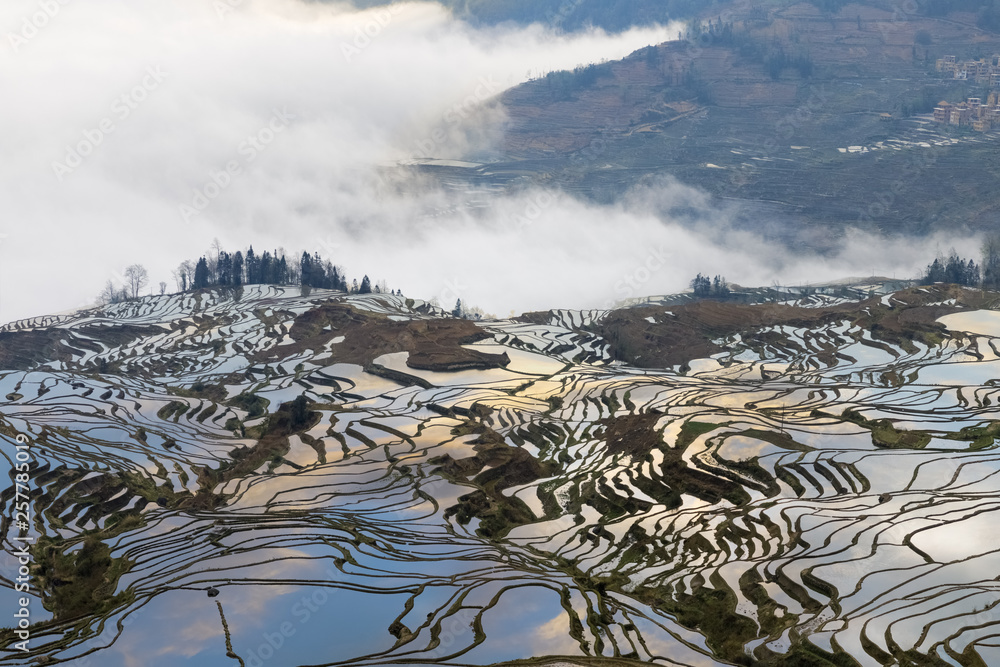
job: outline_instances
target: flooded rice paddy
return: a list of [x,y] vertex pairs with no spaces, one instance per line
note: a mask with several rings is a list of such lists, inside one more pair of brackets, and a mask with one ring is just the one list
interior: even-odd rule
[[[547,323],[482,322],[488,337],[466,347],[510,359],[503,367],[446,372],[410,368],[405,344],[367,364],[339,362],[336,331],[322,349],[301,349],[290,334],[294,319],[330,297],[394,321],[434,319],[434,313],[402,298],[247,287],[238,302],[224,295],[161,297],[68,317],[10,325],[7,332],[53,331],[64,344],[24,370],[0,370],[2,464],[13,481],[14,435],[24,433],[33,441],[33,524],[27,532],[10,525],[13,483],[3,492],[5,548],[0,573],[7,583],[16,575],[15,537],[36,536],[31,650],[0,652],[0,664],[145,665],[480,665],[519,660],[551,665],[653,663],[667,665],[794,664],[1000,664],[1000,548],[994,536],[1000,509],[1000,458],[994,440],[1000,377],[1000,320],[995,312],[964,312],[943,317],[948,333],[936,343],[889,344],[845,319],[817,329],[776,326],[763,346],[733,335],[720,342],[726,352],[669,369],[643,370],[612,361],[607,343],[588,330],[607,313],[552,312]],[[278,406],[307,397],[316,416],[263,459],[250,455]],[[0,609],[15,609],[17,595],[9,584],[0,588]]]

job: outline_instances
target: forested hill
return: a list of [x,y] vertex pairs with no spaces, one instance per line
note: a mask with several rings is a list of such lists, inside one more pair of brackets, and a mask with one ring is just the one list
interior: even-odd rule
[[960,102],[972,97],[989,100],[987,84],[946,75],[935,63],[951,55],[961,60],[987,58],[1000,51],[1000,33],[977,26],[991,21],[993,6],[962,0],[943,17],[937,5],[908,5],[916,14],[900,14],[888,3],[845,4],[829,0],[809,3],[716,3],[714,16],[706,9],[702,25],[688,27],[685,38],[638,50],[626,58],[543,75],[501,93],[506,122],[499,155],[484,174],[469,168],[467,178],[474,184],[522,183],[525,178],[602,203],[610,203],[650,177],[669,176],[739,207],[742,226],[792,248],[835,248],[848,227],[879,233],[919,235],[941,230],[994,231],[1000,204],[995,195],[1000,127],[987,133],[935,123],[931,114],[939,101]]
[[[436,0],[452,10],[456,16],[474,25],[494,25],[510,22],[522,25],[540,23],[571,32],[593,26],[616,32],[639,26],[705,17],[730,7],[745,10],[748,3],[735,3],[728,0]],[[812,4],[824,12],[835,13],[850,5],[875,8],[913,16],[942,17],[955,13],[972,15],[980,28],[1000,32],[1000,3],[996,0],[918,0],[914,3],[901,3],[896,0],[812,0],[803,4]],[[351,0],[356,7],[366,8],[394,4],[397,0]],[[777,0],[763,4],[770,10],[801,3],[796,0]]]
[[[540,23],[570,32],[593,26],[612,32],[619,32],[635,26],[662,24],[675,20],[686,20],[722,4],[716,0],[437,0],[443,5],[452,10],[456,16],[474,25],[496,25],[508,22],[524,25]],[[353,0],[353,5],[364,8],[393,4],[393,0]]]

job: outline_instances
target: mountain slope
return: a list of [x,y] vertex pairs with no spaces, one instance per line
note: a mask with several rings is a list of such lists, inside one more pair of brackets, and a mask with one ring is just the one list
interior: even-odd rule
[[[716,3],[692,0],[572,0],[568,2],[564,0],[440,0],[441,4],[450,9],[456,17],[478,26],[492,26],[507,23],[526,25],[537,23],[568,32],[597,27],[610,32],[619,32],[632,27],[667,23],[694,17]],[[355,6],[365,8],[393,4],[393,0],[352,0]]]
[[977,27],[975,13],[932,17],[855,4],[844,5],[834,13],[803,3],[763,7],[726,6],[699,35],[638,51],[624,60],[582,67],[573,72],[555,72],[507,91],[499,99],[508,117],[500,159],[482,169],[466,169],[468,183],[502,183],[507,175],[582,196],[608,203],[650,177],[671,175],[741,209],[747,228],[767,231],[777,242],[823,248],[837,243],[846,226],[895,234],[926,234],[940,229],[994,230],[1000,209],[993,188],[999,169],[996,131],[984,134],[934,125],[928,115],[906,116],[913,110],[927,113],[941,99],[956,101],[987,94],[971,82],[943,78],[934,69],[935,59],[948,54],[966,57],[1000,52],[1000,37]]

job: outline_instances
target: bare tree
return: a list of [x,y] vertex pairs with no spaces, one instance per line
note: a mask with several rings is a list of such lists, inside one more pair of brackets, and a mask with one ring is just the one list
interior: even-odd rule
[[147,284],[149,280],[147,271],[142,265],[134,264],[129,266],[125,269],[124,276],[126,281],[126,285],[132,298],[138,298],[140,290]]
[[190,288],[193,283],[195,265],[189,260],[184,260],[173,273],[179,291],[183,292]]
[[167,287],[167,283],[163,281],[162,280],[159,284],[160,291],[160,295],[164,295],[166,291]]
[[981,268],[984,287],[993,288],[1000,286],[1000,235],[993,234],[986,237],[983,243],[982,248],[983,258]]
[[223,247],[219,239],[215,237],[212,242],[210,246],[210,250],[214,252],[215,256],[214,258],[217,262],[219,258],[223,249]]
[[103,305],[108,305],[117,301],[118,294],[113,281],[109,279],[98,296],[98,301]]
[[220,258],[223,250],[223,246],[218,238],[214,237],[206,257],[206,261],[209,271],[209,279],[211,283],[217,283],[219,279],[219,270]]

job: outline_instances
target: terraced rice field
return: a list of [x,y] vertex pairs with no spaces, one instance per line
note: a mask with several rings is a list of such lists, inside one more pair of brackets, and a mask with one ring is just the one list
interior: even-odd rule
[[[1000,547],[993,535],[1000,504],[999,422],[1000,316],[970,307],[973,294],[931,288],[834,307],[820,324],[763,326],[710,341],[723,352],[664,368],[639,368],[612,357],[613,346],[595,333],[610,313],[557,311],[531,320],[480,322],[477,340],[430,353],[422,333],[449,320],[433,309],[401,298],[249,286],[241,293],[154,297],[65,317],[15,323],[0,333],[0,437],[9,483],[3,492],[0,609],[15,608],[16,536],[36,536],[31,652],[15,651],[6,631],[0,665],[479,665],[520,660],[535,664],[1000,665]],[[26,532],[11,525],[16,434],[32,441],[32,525]],[[941,323],[912,338],[886,337],[858,313],[904,314],[924,308],[944,312]],[[350,305],[355,320],[311,320],[307,336],[302,317],[330,300]],[[379,341],[378,357],[362,361],[351,348],[358,325]],[[654,329],[681,308],[652,305],[642,309]]]

